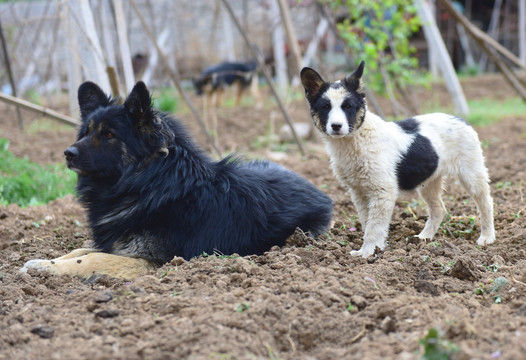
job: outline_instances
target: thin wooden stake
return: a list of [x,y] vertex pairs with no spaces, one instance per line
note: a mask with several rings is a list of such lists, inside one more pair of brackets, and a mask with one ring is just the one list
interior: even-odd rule
[[[318,8],[323,18],[327,20],[329,24],[329,28],[337,40],[342,44],[344,56],[349,67],[353,67],[356,65],[354,60],[347,49],[347,45],[341,36],[337,28],[333,17],[329,15],[329,14],[324,5],[318,3]],[[368,101],[372,106],[376,114],[385,119],[385,115],[374,95],[366,86],[366,97]]]
[[[5,38],[3,34],[3,29],[2,24],[0,18],[0,38],[3,51],[4,55],[4,59],[6,66],[10,83],[14,97],[16,97],[16,88],[15,83],[13,77],[11,66],[6,43]],[[23,129],[24,127],[22,115],[19,106],[15,104],[20,128]]]
[[[286,32],[290,48],[292,50],[292,54],[294,58],[295,69],[294,74],[295,74],[294,78],[298,79],[302,68],[302,59],[298,41],[294,29],[291,18],[290,13],[289,5],[287,0],[277,0],[280,9],[282,21]],[[299,86],[299,80],[298,83]]]
[[79,121],[69,116],[61,114],[51,109],[40,106],[19,98],[14,97],[0,92],[0,101],[1,101],[21,107],[27,110],[29,110],[59,121],[69,125],[73,125],[75,126],[79,125]]
[[424,35],[429,46],[435,47],[439,67],[443,76],[444,76],[446,86],[454,103],[456,111],[462,115],[469,115],[469,107],[453,65],[445,44],[434,19],[428,3],[424,0],[414,0],[418,14],[423,24]]
[[297,144],[303,157],[306,154],[302,144],[298,137],[294,127],[291,119],[283,103],[277,92],[273,83],[271,75],[269,73],[267,68],[261,59],[261,58],[255,49],[252,45],[246,33],[241,24],[234,13],[227,0],[221,0],[223,4],[229,13],[232,19],[237,27],[245,42],[250,50],[253,57],[255,58],[258,65],[267,81],[270,90],[278,103],[280,109],[286,121],[290,128],[294,138]]
[[126,93],[129,93],[132,89],[135,83],[135,80],[132,66],[130,50],[128,42],[126,27],[126,23],[124,15],[122,0],[113,0],[114,7],[115,13],[115,21],[117,29],[117,34],[121,56],[121,62],[123,67],[124,79],[126,89]]
[[488,57],[497,67],[502,73],[506,79],[522,98],[526,102],[526,88],[505,62],[499,57],[498,52],[510,60],[508,56],[504,55],[495,45],[496,41],[482,32],[468,21],[469,20],[455,10],[448,0],[441,0],[442,4],[445,6],[446,10],[456,21],[460,23],[473,38],[484,52],[486,53]]
[[179,76],[175,69],[173,70],[166,56],[162,51],[148,25],[136,5],[134,0],[128,0],[140,21],[144,30],[154,45],[165,69],[168,73],[172,81],[175,85],[183,99],[191,111],[204,133],[208,141],[218,156],[222,155],[212,138],[208,132],[205,124],[186,93],[181,86]]
[[454,17],[456,21],[463,25],[466,30],[471,34],[473,38],[478,38],[484,41],[516,66],[526,71],[526,64],[522,62],[519,58],[510,51],[503,46],[494,39],[472,24],[466,17],[461,14],[457,12],[448,0],[439,0],[445,6],[446,10],[450,15]]

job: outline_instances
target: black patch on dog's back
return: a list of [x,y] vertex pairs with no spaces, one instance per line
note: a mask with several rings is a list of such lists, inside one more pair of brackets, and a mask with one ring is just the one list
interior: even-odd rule
[[411,134],[417,133],[419,129],[419,123],[413,118],[410,118],[395,122],[395,124],[402,128],[406,133]]
[[[417,133],[412,143],[397,165],[396,169],[398,184],[399,188],[403,190],[412,190],[432,175],[437,168],[439,158],[429,139]],[[409,119],[402,122],[401,126],[406,132],[418,131],[418,123],[413,119]]]

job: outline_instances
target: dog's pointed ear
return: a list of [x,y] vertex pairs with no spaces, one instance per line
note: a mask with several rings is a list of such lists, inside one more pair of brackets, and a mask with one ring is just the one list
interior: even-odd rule
[[142,125],[149,121],[154,120],[147,117],[151,117],[151,97],[149,92],[143,81],[137,82],[128,96],[124,104],[124,108],[135,124],[140,124]]
[[345,81],[347,87],[351,90],[355,91],[361,95],[365,96],[365,90],[362,83],[361,79],[363,75],[364,67],[365,63],[363,59],[358,67],[354,70],[354,72],[347,77],[344,81]]
[[301,70],[300,75],[301,81],[304,88],[306,96],[308,100],[312,99],[319,91],[325,82],[319,74],[314,70],[308,67],[306,67]]
[[78,101],[82,119],[84,119],[96,109],[99,107],[104,107],[110,105],[110,101],[108,96],[103,91],[99,86],[92,82],[87,81],[80,85],[78,91]]

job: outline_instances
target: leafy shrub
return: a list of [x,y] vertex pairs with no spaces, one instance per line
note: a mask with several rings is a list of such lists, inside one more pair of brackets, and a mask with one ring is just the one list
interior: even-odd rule
[[0,139],[0,205],[6,205],[15,203],[23,207],[33,205],[40,205],[74,192],[77,177],[75,173],[67,168],[64,164],[56,164],[44,166],[30,162],[27,158],[16,158],[12,153],[8,151],[9,143],[7,139]]
[[394,91],[396,86],[404,87],[415,83],[418,78],[414,76],[418,65],[418,61],[415,55],[416,49],[409,44],[410,37],[420,29],[420,20],[416,14],[416,9],[412,0],[376,0],[372,1],[354,0],[335,0],[328,2],[336,14],[347,14],[343,21],[337,24],[338,30],[358,63],[363,58],[366,63],[366,78],[368,86],[379,93],[383,94],[388,86]]

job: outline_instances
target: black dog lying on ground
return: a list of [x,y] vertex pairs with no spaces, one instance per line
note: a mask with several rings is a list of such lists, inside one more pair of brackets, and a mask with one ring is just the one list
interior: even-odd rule
[[205,253],[238,254],[261,254],[275,245],[282,246],[297,227],[315,236],[325,231],[331,219],[332,200],[313,185],[297,174],[271,162],[263,161],[243,162],[231,156],[217,162],[213,161],[198,148],[180,123],[151,107],[151,96],[144,83],[138,82],[122,106],[110,98],[94,83],[86,82],[79,87],[78,96],[81,113],[81,123],[77,141],[64,151],[68,167],[78,173],[77,191],[81,202],[86,209],[93,238],[93,248],[76,250],[56,260],[32,260],[27,262],[22,269],[46,270],[57,274],[68,274],[89,278],[105,274],[116,277],[134,278],[154,266],[159,266],[178,256],[188,259]]

